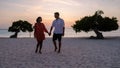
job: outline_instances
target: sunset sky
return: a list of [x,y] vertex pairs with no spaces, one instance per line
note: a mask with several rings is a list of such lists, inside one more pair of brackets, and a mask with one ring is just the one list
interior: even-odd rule
[[0,29],[6,29],[11,25],[13,21],[20,20],[20,19],[22,20],[26,20],[32,24],[34,24],[37,17],[40,16],[43,18],[43,23],[45,23],[45,25],[49,27],[54,19],[54,12],[58,12],[60,13],[60,17],[63,19],[64,19],[66,27],[69,27],[75,23],[75,21],[85,16],[93,15],[95,11],[99,10],[103,10],[104,11],[104,15],[102,16],[116,17],[119,21],[119,26],[120,24],[120,0],[0,0]]

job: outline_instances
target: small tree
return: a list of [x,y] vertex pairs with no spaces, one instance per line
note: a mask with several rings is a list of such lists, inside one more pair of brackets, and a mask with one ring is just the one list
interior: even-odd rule
[[92,36],[90,38],[104,39],[102,38],[104,38],[101,32],[104,31],[108,31],[117,30],[118,28],[117,20],[118,22],[117,18],[113,17],[112,18],[106,17],[102,17],[101,15],[105,13],[101,10],[98,10],[98,12],[97,10],[93,16],[86,16],[81,19],[82,20],[77,20],[73,26],[72,26],[75,31],[78,32],[82,31],[86,32],[93,31],[95,32],[97,36],[96,37]]
[[17,38],[17,36],[20,31],[24,32],[29,31],[27,32],[32,32],[33,31],[32,24],[31,24],[27,21],[20,20],[18,21],[13,22],[12,26],[9,27],[8,31],[11,32],[15,32],[15,34],[10,36],[12,38]]

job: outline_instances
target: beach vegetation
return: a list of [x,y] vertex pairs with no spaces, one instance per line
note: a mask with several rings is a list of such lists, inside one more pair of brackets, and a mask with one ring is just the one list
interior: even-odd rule
[[89,38],[96,39],[103,39],[104,38],[102,32],[111,31],[119,29],[117,28],[119,27],[117,22],[118,22],[117,18],[115,17],[109,18],[111,17],[106,17],[106,16],[104,17],[101,15],[105,13],[101,10],[97,10],[99,11],[96,11],[94,15],[90,16],[86,16],[82,18],[81,19],[76,21],[74,25],[73,23],[72,29],[73,28],[75,32],[79,32],[84,31],[85,32],[94,31],[96,35],[97,36],[92,36]]
[[29,31],[27,32],[32,32],[33,31],[32,24],[31,25],[28,21],[18,20],[19,21],[14,21],[10,27],[8,29],[9,32],[15,32],[15,34],[10,36],[10,38],[17,38],[18,34],[20,31],[24,32]]

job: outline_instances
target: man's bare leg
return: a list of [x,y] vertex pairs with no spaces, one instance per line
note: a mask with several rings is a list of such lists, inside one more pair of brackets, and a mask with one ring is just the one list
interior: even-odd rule
[[53,41],[55,49],[54,51],[56,52],[57,48],[56,41]]
[[59,46],[58,53],[60,53],[61,49],[61,41],[59,41]]

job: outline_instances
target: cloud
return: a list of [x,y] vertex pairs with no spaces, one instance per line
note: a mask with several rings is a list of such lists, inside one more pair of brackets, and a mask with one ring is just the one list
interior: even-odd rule
[[[59,4],[68,5],[77,6],[81,5],[79,3],[74,0],[41,0],[44,2],[54,3]],[[73,5],[73,4],[74,4],[75,5]]]

